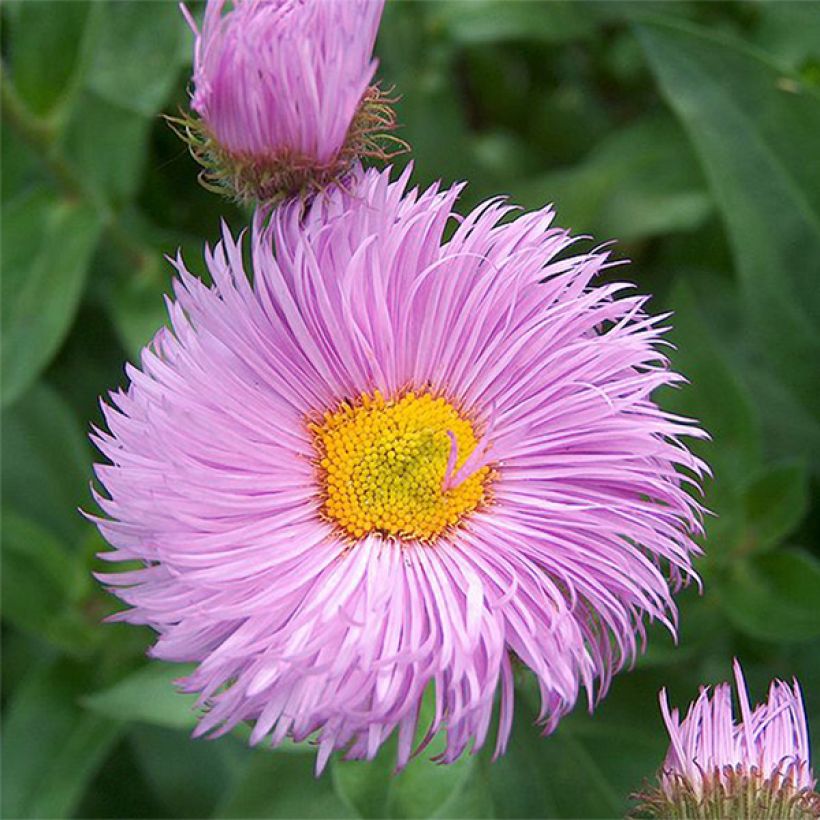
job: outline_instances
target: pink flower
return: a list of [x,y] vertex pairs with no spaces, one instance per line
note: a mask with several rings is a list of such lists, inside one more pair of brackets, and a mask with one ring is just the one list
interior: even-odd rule
[[388,101],[373,82],[377,61],[371,57],[385,0],[233,0],[208,0],[201,33],[184,6],[183,11],[196,35],[194,58],[194,91],[190,105],[197,116],[173,120],[204,168],[203,181],[242,201],[268,201],[300,193],[311,193],[345,177],[355,159],[365,156],[385,156],[383,134],[395,125]]
[[[677,709],[669,710],[665,689],[660,693],[661,710],[672,742],[659,774],[659,790],[641,796],[647,803],[645,810],[656,810],[649,816],[678,817],[674,810],[683,806],[690,812],[687,817],[717,817],[796,818],[820,816],[820,796],[811,793],[817,784],[810,767],[808,732],[800,688],[795,680],[791,686],[777,679],[770,684],[768,701],[752,709],[739,663],[735,659],[734,670],[741,719],[736,723],[733,711],[731,685],[727,683],[716,686],[711,697],[707,687],[702,687],[698,698],[690,707],[682,722]],[[793,814],[786,811],[789,806],[794,810]]]
[[177,260],[176,300],[169,307],[172,330],[162,329],[105,411],[109,432],[96,431],[95,441],[110,463],[96,467],[105,490],[99,528],[113,547],[109,561],[142,561],[143,568],[103,578],[130,608],[117,619],[152,626],[158,634],[154,657],[200,665],[182,684],[208,705],[196,733],[224,733],[242,721],[255,721],[252,741],[315,738],[320,770],[334,748],[368,759],[397,728],[399,767],[412,755],[422,694],[432,688],[436,707],[424,740],[446,730],[445,763],[484,744],[499,689],[497,754],[506,746],[513,715],[513,660],[532,669],[542,692],[541,723],[551,731],[585,688],[590,706],[607,690],[612,674],[634,658],[645,640],[644,619],[659,619],[674,631],[675,609],[670,590],[690,576],[700,509],[686,490],[705,470],[680,439],[703,434],[690,422],[661,411],[650,397],[657,388],[679,382],[660,350],[663,318],[644,313],[645,297],[627,293],[629,284],[594,282],[611,263],[602,251],[567,255],[573,241],[548,209],[507,220],[514,209],[493,199],[462,218],[453,211],[461,187],[407,191],[408,172],[391,184],[388,172],[362,174],[355,195],[335,188],[306,208],[294,201],[255,221],[251,242],[252,276],[244,270],[242,245],[229,234],[205,256],[214,284],[207,287]]

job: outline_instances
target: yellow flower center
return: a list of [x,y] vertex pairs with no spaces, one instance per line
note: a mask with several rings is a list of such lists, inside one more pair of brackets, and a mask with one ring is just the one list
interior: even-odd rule
[[443,398],[427,394],[408,393],[393,400],[385,400],[377,390],[373,395],[363,394],[355,404],[342,403],[336,412],[325,412],[323,422],[311,424],[323,492],[323,514],[348,536],[359,538],[373,532],[405,540],[431,541],[480,505],[484,499],[490,468],[484,465],[464,478],[458,472],[478,443],[473,426],[455,407]]

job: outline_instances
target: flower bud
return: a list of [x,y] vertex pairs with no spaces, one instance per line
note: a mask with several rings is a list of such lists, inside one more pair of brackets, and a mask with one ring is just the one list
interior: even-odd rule
[[388,147],[405,145],[389,133],[395,125],[392,102],[373,81],[377,63],[372,54],[384,0],[232,0],[208,0],[201,32],[183,6],[183,11],[196,36],[191,113],[169,119],[202,167],[200,179],[205,186],[241,202],[271,203],[288,197],[310,195],[334,183],[343,183],[354,162],[363,158],[389,158]]
[[780,680],[772,681],[767,702],[751,708],[740,664],[735,660],[734,668],[740,711],[740,722],[734,720],[730,683],[718,684],[710,698],[708,688],[704,686],[682,722],[677,709],[669,710],[665,689],[660,696],[661,710],[672,742],[658,776],[658,784],[635,796],[641,802],[632,817],[730,820],[753,817],[757,820],[806,820],[820,817],[820,795],[814,791],[816,782],[810,767],[808,733],[801,692],[796,680],[791,686]]

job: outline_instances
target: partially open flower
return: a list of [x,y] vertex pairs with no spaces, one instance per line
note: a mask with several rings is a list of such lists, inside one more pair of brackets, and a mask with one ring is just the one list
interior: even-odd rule
[[391,155],[387,147],[404,145],[389,134],[395,123],[390,100],[373,81],[377,63],[372,53],[385,0],[226,0],[208,0],[201,32],[183,6],[183,11],[196,35],[192,114],[169,119],[203,169],[200,179],[206,186],[242,202],[271,202],[290,196],[311,194],[345,178],[355,160],[366,157],[385,158]]
[[661,709],[672,742],[658,777],[658,786],[637,796],[642,802],[634,815],[638,817],[667,818],[711,818],[715,820],[741,818],[797,820],[820,817],[820,796],[815,791],[816,781],[810,768],[808,732],[800,688],[795,680],[791,686],[780,680],[772,681],[767,702],[751,708],[740,665],[736,660],[734,666],[741,721],[735,724],[730,683],[718,684],[710,700],[708,688],[704,686],[682,722],[677,709],[669,710],[665,689],[660,694]]

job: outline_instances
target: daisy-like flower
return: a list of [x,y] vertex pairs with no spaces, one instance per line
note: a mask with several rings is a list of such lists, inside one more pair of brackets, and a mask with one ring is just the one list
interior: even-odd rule
[[208,707],[196,731],[219,734],[244,721],[255,721],[252,742],[315,739],[320,770],[334,748],[368,759],[397,728],[399,767],[413,752],[421,697],[430,688],[436,708],[421,745],[440,730],[447,732],[443,763],[484,744],[500,689],[497,753],[505,749],[513,714],[513,661],[532,669],[542,693],[541,723],[550,731],[585,688],[591,705],[643,644],[645,618],[658,618],[674,630],[675,610],[670,590],[689,578],[701,511],[684,486],[697,482],[705,467],[681,444],[681,436],[702,435],[691,422],[662,412],[650,397],[654,389],[680,381],[661,353],[662,319],[644,313],[645,297],[625,293],[630,285],[594,283],[609,261],[601,251],[567,255],[573,242],[547,209],[505,221],[513,209],[493,199],[462,218],[453,211],[460,188],[407,191],[408,172],[392,183],[387,172],[368,171],[359,178],[355,195],[336,188],[304,210],[297,201],[278,207],[264,224],[258,216],[251,237],[252,277],[244,269],[242,244],[228,233],[205,257],[214,283],[207,287],[177,260],[176,301],[170,303],[171,330],[161,330],[105,410],[109,432],[96,431],[96,443],[111,462],[96,469],[108,497],[100,497],[102,533],[115,548],[108,560],[144,562],[144,568],[103,577],[130,609],[116,617],[157,630],[154,657],[199,665],[182,684]]
[[354,161],[363,157],[387,157],[387,146],[402,144],[387,133],[396,125],[389,100],[373,82],[377,61],[371,57],[385,0],[232,0],[208,0],[201,32],[183,7],[196,38],[194,57],[194,91],[190,105],[195,115],[168,119],[188,144],[194,157],[203,167],[203,183],[242,202],[271,202],[286,196],[310,194],[345,179]]
[[676,708],[670,712],[665,689],[660,694],[661,709],[671,740],[670,748],[658,776],[658,787],[637,796],[642,801],[637,816],[664,818],[744,818],[798,820],[820,817],[820,796],[814,791],[816,784],[810,765],[808,732],[800,688],[795,680],[791,686],[777,679],[771,683],[767,702],[751,708],[740,664],[735,660],[734,671],[741,721],[736,722],[733,710],[731,684],[716,685],[711,697],[707,687],[703,687],[682,721]]

